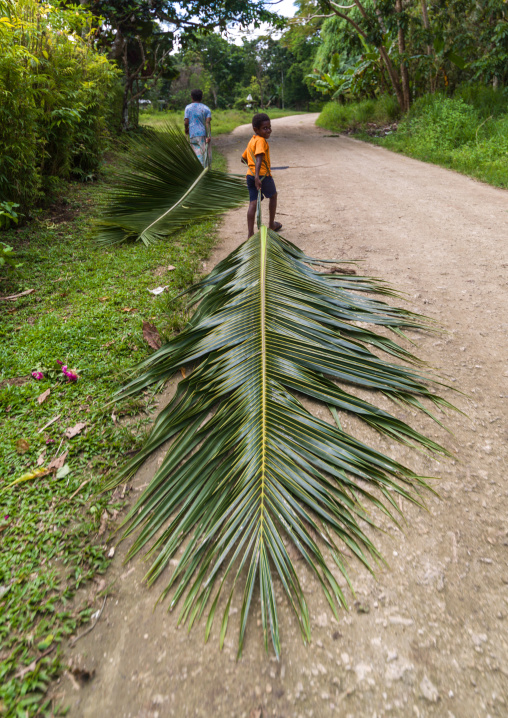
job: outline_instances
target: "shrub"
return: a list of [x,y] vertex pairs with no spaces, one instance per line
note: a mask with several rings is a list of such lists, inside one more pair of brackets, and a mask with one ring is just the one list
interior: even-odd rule
[[364,128],[368,123],[389,124],[396,120],[400,115],[400,110],[396,98],[389,95],[385,95],[378,99],[369,99],[358,102],[352,102],[345,104],[333,101],[326,103],[316,124],[327,129],[338,131],[343,131],[347,129],[356,130]]
[[42,4],[32,0],[19,0],[15,3],[0,2],[0,200],[18,203],[24,213],[30,211],[52,188],[73,175],[85,178],[97,169],[107,141],[107,124],[110,112],[110,96],[117,82],[118,71],[106,58],[94,49],[91,38],[92,16],[78,7],[67,8]]
[[438,94],[425,96],[414,103],[408,116],[400,124],[397,132],[383,139],[382,144],[387,147],[414,157],[446,166],[501,187],[508,187],[508,113],[506,109],[506,100],[500,91],[493,91],[489,88],[461,88],[457,97],[449,98]]

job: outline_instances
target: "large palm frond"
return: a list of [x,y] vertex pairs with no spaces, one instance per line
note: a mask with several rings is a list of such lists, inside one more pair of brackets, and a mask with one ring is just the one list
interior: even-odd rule
[[[399,402],[431,413],[432,407],[449,407],[416,368],[418,361],[392,338],[374,330],[385,326],[397,333],[427,324],[417,315],[388,305],[371,294],[393,294],[390,289],[372,278],[320,273],[314,260],[265,227],[215,267],[211,274],[190,290],[198,306],[187,328],[141,364],[141,373],[122,390],[124,397],[170,378],[179,368],[193,368],[167,407],[159,414],[143,449],[124,468],[114,483],[127,479],[150,454],[168,440],[173,441],[151,483],[129,513],[126,534],[138,532],[128,557],[149,544],[154,561],[146,577],[152,584],[181,549],[181,554],[163,595],[174,588],[171,608],[182,598],[182,618],[194,622],[208,606],[207,637],[223,590],[227,592],[219,640],[224,640],[234,589],[243,591],[239,643],[241,652],[256,583],[259,592],[265,643],[271,640],[278,656],[280,649],[279,629],[273,577],[278,575],[305,639],[310,637],[309,611],[293,558],[295,548],[318,580],[334,612],[347,602],[331,566],[347,577],[342,550],[345,546],[369,569],[381,558],[362,525],[374,523],[366,507],[370,504],[389,515],[399,511],[396,495],[418,503],[426,479],[346,433],[341,427],[338,411],[352,414],[389,437],[445,455],[446,450],[389,413],[374,406],[338,384],[377,390]],[[333,425],[311,414],[301,402],[302,396],[326,404],[338,423]],[[396,363],[397,358],[413,363],[413,367]]]
[[96,233],[99,242],[104,245],[114,244],[130,239],[141,240],[147,245],[158,241],[176,229],[194,220],[207,218],[238,206],[248,200],[248,193],[243,179],[201,165],[184,134],[169,124],[160,132],[146,131],[143,135],[130,139],[125,162],[126,167],[109,192],[109,206],[103,218],[96,223]]

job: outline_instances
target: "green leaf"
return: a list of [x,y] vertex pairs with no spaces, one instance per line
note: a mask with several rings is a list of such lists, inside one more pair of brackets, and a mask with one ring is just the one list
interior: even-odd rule
[[126,162],[127,169],[123,169],[109,194],[109,207],[104,218],[96,224],[96,233],[100,243],[106,245],[118,243],[128,239],[139,240],[148,245],[168,236],[171,232],[195,220],[208,218],[240,205],[248,200],[248,194],[244,179],[202,166],[183,133],[168,124],[162,132],[146,131],[144,135],[130,140]]
[[464,58],[457,54],[451,50],[450,50],[445,53],[445,58],[447,59],[461,69],[465,69],[467,63]]
[[[159,414],[141,452],[128,463],[110,485],[125,481],[158,447],[172,442],[158,471],[127,517],[125,535],[136,534],[129,557],[149,546],[153,562],[146,576],[150,584],[157,580],[174,557],[179,560],[161,597],[172,591],[171,608],[181,601],[181,620],[194,621],[209,606],[206,636],[210,633],[223,588],[225,593],[219,640],[223,645],[235,596],[241,605],[239,648],[241,654],[251,605],[259,597],[264,638],[280,654],[280,641],[274,583],[277,577],[295,614],[304,640],[310,639],[310,619],[299,572],[304,563],[317,580],[334,612],[347,601],[335,577],[340,573],[347,579],[345,548],[371,572],[381,558],[366,530],[375,525],[368,504],[389,516],[400,511],[397,496],[421,505],[426,479],[347,433],[343,417],[352,416],[391,439],[447,456],[449,452],[387,411],[359,397],[354,387],[381,393],[400,404],[427,412],[451,406],[435,394],[428,380],[415,367],[419,361],[377,327],[392,330],[395,336],[410,328],[429,328],[428,320],[382,302],[378,295],[392,296],[392,289],[368,277],[319,273],[320,260],[312,259],[263,225],[259,232],[218,264],[209,276],[189,290],[197,308],[186,329],[145,360],[122,394],[123,398],[169,379],[184,366],[188,372],[169,405]],[[321,402],[331,409],[335,425],[309,412],[300,399]]]
[[437,54],[440,54],[444,48],[444,40],[441,38],[439,38],[435,37],[433,43],[434,49]]

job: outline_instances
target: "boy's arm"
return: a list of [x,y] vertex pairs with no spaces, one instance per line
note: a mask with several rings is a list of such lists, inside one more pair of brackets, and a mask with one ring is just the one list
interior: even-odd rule
[[259,176],[260,169],[265,156],[263,152],[255,155],[255,183],[256,189],[261,190],[261,180]]
[[206,143],[210,143],[211,141],[211,117],[207,117],[205,121],[206,135]]
[[185,134],[188,135],[189,133],[189,119],[187,118],[184,119]]

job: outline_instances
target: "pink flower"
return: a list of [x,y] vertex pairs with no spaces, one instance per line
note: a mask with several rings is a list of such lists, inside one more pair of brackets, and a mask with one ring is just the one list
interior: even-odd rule
[[57,360],[57,362],[59,365],[63,365],[63,362],[59,360]]
[[63,365],[65,366],[62,366],[62,371],[67,378],[68,383],[69,382],[73,382],[78,380],[78,375],[68,370],[67,365]]
[[35,380],[40,380],[44,378],[44,374],[42,372],[38,371],[34,371],[33,373],[32,371],[32,375]]
[[47,439],[46,444],[55,443],[55,440],[53,439]]

